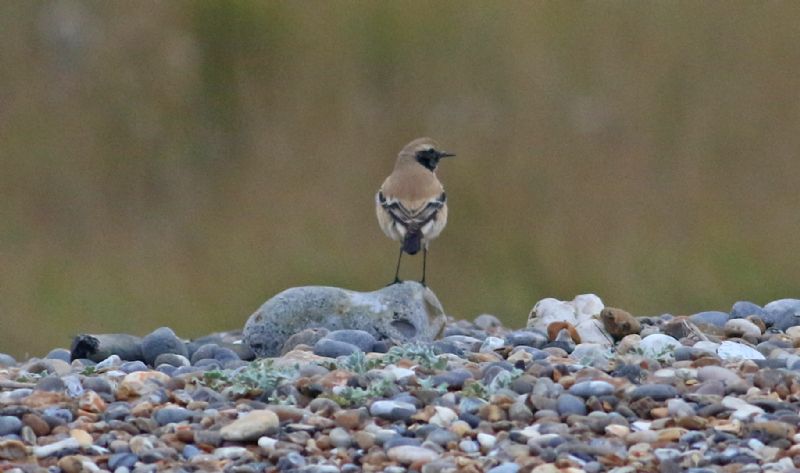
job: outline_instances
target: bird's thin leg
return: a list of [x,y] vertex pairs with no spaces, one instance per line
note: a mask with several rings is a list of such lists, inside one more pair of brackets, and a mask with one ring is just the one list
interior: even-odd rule
[[390,285],[396,284],[402,282],[399,278],[399,272],[401,260],[403,252],[403,250],[402,246],[401,246],[398,258],[394,280]]
[[427,247],[423,247],[423,267],[422,278],[420,282],[423,286],[426,286],[426,281],[425,283],[426,277],[426,268],[427,250],[428,252]]

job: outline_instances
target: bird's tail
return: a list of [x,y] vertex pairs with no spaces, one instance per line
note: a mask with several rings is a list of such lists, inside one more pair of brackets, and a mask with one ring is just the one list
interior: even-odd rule
[[419,230],[415,229],[409,229],[405,236],[403,243],[403,251],[408,254],[413,255],[419,252],[421,245],[422,234]]

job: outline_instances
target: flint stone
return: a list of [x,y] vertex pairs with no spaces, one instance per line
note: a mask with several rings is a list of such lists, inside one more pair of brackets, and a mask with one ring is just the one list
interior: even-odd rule
[[244,329],[244,340],[256,355],[263,357],[271,357],[279,355],[281,348],[290,336],[305,329],[322,327],[331,330],[353,329],[366,331],[379,340],[390,340],[398,344],[413,341],[431,341],[438,336],[444,327],[445,315],[440,303],[432,291],[419,283],[407,281],[389,286],[377,291],[364,293],[331,287],[312,286],[291,288],[278,294],[263,304],[248,320]]
[[660,357],[671,356],[675,350],[681,347],[680,342],[674,338],[663,334],[652,334],[643,338],[639,346],[644,356],[651,358],[656,358]]
[[732,306],[731,313],[731,318],[734,319],[744,318],[751,315],[755,315],[761,317],[765,314],[764,310],[761,307],[754,303],[749,301],[738,301]]
[[15,366],[17,363],[16,359],[10,355],[4,353],[0,353],[0,367],[8,367]]
[[743,336],[758,337],[762,334],[760,328],[755,324],[745,319],[729,319],[724,326],[725,331],[728,336]]
[[86,358],[98,363],[114,355],[118,355],[122,360],[131,361],[144,360],[141,345],[141,338],[126,334],[98,334],[94,335],[86,334],[82,334],[74,337],[71,347],[71,356],[72,360]]
[[718,327],[723,327],[730,317],[728,313],[717,311],[704,311],[690,316],[689,318],[693,323],[698,324],[710,325]]
[[562,321],[576,325],[584,320],[588,320],[601,312],[604,306],[600,298],[592,294],[577,295],[572,301],[562,301],[552,298],[546,298],[539,301],[535,304],[529,315],[527,326],[529,328],[536,328],[545,332],[549,323]]
[[51,359],[57,359],[62,360],[68,363],[72,361],[71,358],[70,351],[66,349],[62,348],[57,348],[50,351],[44,358]]
[[730,341],[723,341],[717,350],[717,353],[720,358],[724,360],[743,359],[762,360],[766,358],[757,350],[741,343]]
[[360,350],[366,353],[371,352],[376,340],[372,334],[362,330],[336,330],[327,334],[324,338],[340,342],[344,342],[355,346]]
[[782,299],[771,302],[764,306],[764,310],[765,314],[764,319],[765,323],[778,330],[785,331],[789,328],[795,326],[800,325],[800,300],[796,299]]
[[347,356],[355,352],[359,351],[359,347],[350,343],[325,338],[321,339],[314,345],[313,352],[316,355],[332,358],[336,358],[340,356]]
[[644,384],[646,385],[641,385],[633,389],[630,394],[631,400],[637,400],[646,397],[652,398],[653,400],[662,401],[669,399],[674,398],[679,394],[675,387],[665,384]]
[[581,343],[575,347],[569,356],[580,363],[600,369],[605,369],[609,368],[612,353],[608,347],[604,345],[591,343]]
[[597,381],[591,380],[589,381],[585,381],[579,382],[570,387],[568,391],[571,394],[584,398],[588,398],[592,396],[598,397],[613,394],[614,390],[614,386],[606,381]]
[[166,353],[178,354],[184,357],[188,358],[188,351],[183,341],[181,341],[171,329],[167,327],[160,327],[143,338],[141,345],[143,357],[145,362],[151,365],[159,355]]

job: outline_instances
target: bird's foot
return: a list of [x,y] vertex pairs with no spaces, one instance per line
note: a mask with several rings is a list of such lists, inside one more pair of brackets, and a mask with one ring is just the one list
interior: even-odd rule
[[387,287],[404,282],[402,281],[398,278],[395,278],[394,281],[388,284]]
[[423,277],[423,279],[418,282],[424,287],[428,287],[427,286],[425,279]]

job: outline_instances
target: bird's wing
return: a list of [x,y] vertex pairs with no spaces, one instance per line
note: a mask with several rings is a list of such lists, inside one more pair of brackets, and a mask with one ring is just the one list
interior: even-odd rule
[[394,198],[387,198],[380,190],[377,195],[378,203],[388,212],[392,219],[408,228],[419,229],[436,217],[436,215],[446,202],[446,195],[444,192],[429,200],[421,206],[417,208],[410,209],[403,205],[401,200]]

